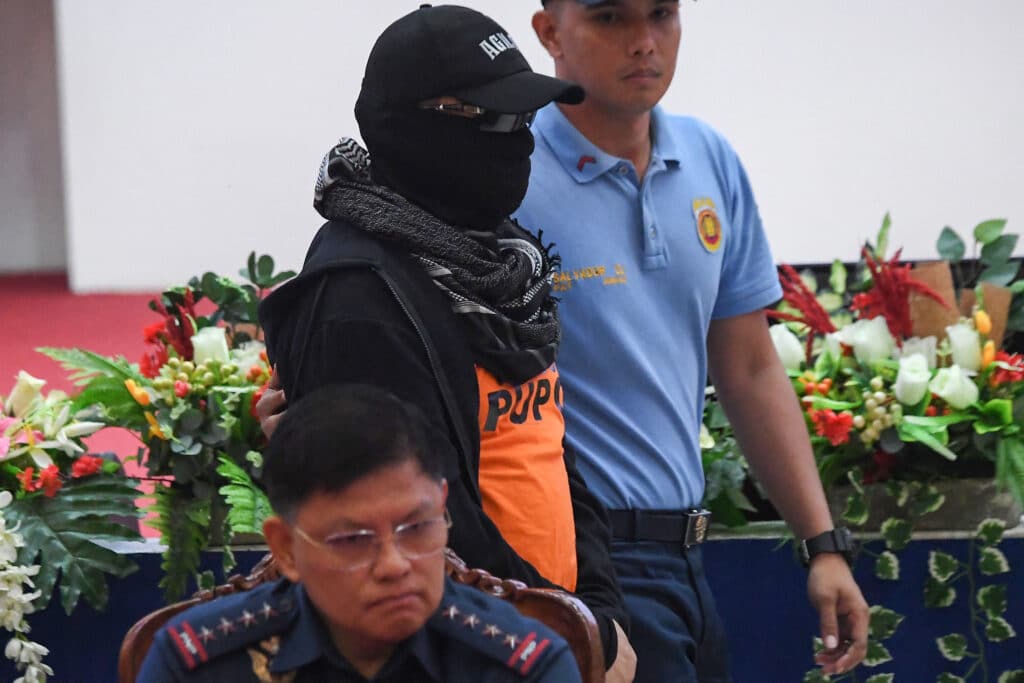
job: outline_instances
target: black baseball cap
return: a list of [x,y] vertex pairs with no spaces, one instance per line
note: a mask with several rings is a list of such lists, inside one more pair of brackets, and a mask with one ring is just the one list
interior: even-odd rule
[[368,58],[359,100],[365,104],[381,107],[412,105],[425,99],[447,95],[494,112],[514,114],[534,111],[553,101],[569,104],[582,102],[584,95],[582,88],[573,83],[534,72],[508,33],[492,19],[472,9],[451,5],[423,6],[393,23],[378,38]]

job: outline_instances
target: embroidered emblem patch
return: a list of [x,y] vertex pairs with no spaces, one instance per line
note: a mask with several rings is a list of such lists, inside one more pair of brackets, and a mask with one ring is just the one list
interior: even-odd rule
[[708,198],[700,198],[693,201],[692,207],[697,229],[698,236],[705,249],[710,253],[714,253],[721,247],[722,239],[721,224],[716,212],[716,208],[713,201]]

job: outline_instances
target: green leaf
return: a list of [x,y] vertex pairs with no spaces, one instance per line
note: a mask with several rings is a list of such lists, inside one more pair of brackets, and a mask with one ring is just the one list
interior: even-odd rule
[[980,259],[983,264],[991,266],[1007,262],[1011,258],[1018,241],[1018,236],[1015,234],[1004,234],[984,246],[981,251]]
[[846,292],[848,272],[846,266],[838,259],[833,261],[830,269],[829,282],[832,291],[841,295]]
[[1024,293],[1024,279],[1019,281],[1015,282],[1009,287],[1011,294],[1015,295],[1019,294]]
[[1005,521],[1000,519],[988,518],[981,521],[978,526],[976,532],[976,538],[986,545],[997,545],[1002,539],[1006,525]]
[[888,549],[892,551],[899,551],[905,548],[911,539],[912,527],[908,521],[895,518],[889,518],[884,521],[880,527],[880,531]]
[[870,620],[869,625],[871,637],[877,640],[884,640],[892,636],[904,618],[904,616],[877,604],[870,607]]
[[217,472],[231,482],[218,490],[229,506],[228,515],[228,522],[232,533],[247,533],[262,534],[263,523],[273,512],[266,494],[256,486],[248,473],[228,458],[221,456]]
[[909,419],[912,416],[906,416],[899,426],[898,430],[901,438],[905,441],[915,441],[919,442],[951,461],[957,460],[957,455],[940,442],[933,434],[924,427],[915,423]]
[[268,279],[273,275],[274,265],[274,259],[269,255],[262,255],[258,257],[256,269],[258,278],[255,282],[259,283]]
[[998,443],[996,457],[996,481],[1001,487],[1009,490],[1019,505],[1024,506],[1024,441],[1018,438],[1004,438]]
[[966,656],[967,648],[967,640],[962,634],[954,633],[936,639],[937,644],[941,654],[949,661],[960,661]]
[[875,569],[875,574],[879,579],[893,581],[898,581],[900,572],[900,564],[896,555],[889,551],[884,551],[876,558]]
[[1007,588],[1005,585],[996,584],[985,586],[979,589],[976,594],[976,599],[978,604],[985,612],[990,619],[1000,616],[1006,611],[1008,605]]
[[1024,669],[1017,669],[1015,670],[1010,670],[1002,673],[996,683],[1024,683]]
[[924,591],[924,600],[926,607],[933,608],[943,608],[951,606],[955,600],[956,596],[956,592],[954,588],[931,577],[926,580]]
[[871,667],[875,667],[892,660],[892,656],[885,646],[878,642],[873,640],[869,640],[868,644],[866,657],[863,661],[864,666]]
[[247,259],[247,270],[241,272],[242,276],[247,278],[251,282],[256,282],[257,278],[256,263],[256,255],[255,251],[251,251]]
[[72,411],[76,412],[94,406],[101,406],[99,412],[105,421],[123,426],[123,422],[127,421],[131,424],[144,422],[144,415],[145,409],[132,397],[122,379],[103,375],[93,377],[73,400],[72,405]]
[[40,564],[40,570],[34,581],[41,594],[41,605],[47,604],[54,588],[59,585],[62,606],[69,615],[82,597],[97,610],[104,610],[109,596],[105,575],[124,577],[136,570],[138,566],[128,558],[104,547],[101,543],[126,540],[142,540],[137,532],[110,521],[108,515],[134,516],[136,512],[134,501],[139,494],[127,479],[106,475],[97,475],[88,478],[68,481],[55,497],[33,496],[15,500],[3,513],[12,525],[17,524],[26,544],[19,552],[19,564]]
[[984,547],[979,550],[979,558],[978,567],[982,574],[989,576],[1001,574],[1009,572],[1009,564],[1004,554],[998,548],[990,547]]
[[818,295],[817,299],[819,303],[826,312],[833,312],[842,308],[843,304],[843,299],[841,295],[829,292],[825,292]]
[[937,679],[937,683],[965,683],[965,679],[959,676],[944,672],[939,675]]
[[891,479],[886,482],[886,488],[888,493],[896,502],[898,507],[905,507],[909,499],[910,492],[910,488],[905,482],[895,479]]
[[949,554],[941,551],[931,550],[929,556],[928,563],[929,573],[931,577],[940,582],[946,583],[960,568],[960,563],[956,558]]
[[828,683],[829,677],[822,672],[821,669],[812,669],[806,673],[802,679],[803,683]]
[[1013,406],[1012,401],[1005,399],[992,399],[980,406],[980,417],[973,425],[976,432],[982,434],[1000,430],[1013,423]]
[[149,525],[160,532],[162,543],[166,546],[161,567],[166,572],[159,585],[164,589],[165,600],[170,603],[185,595],[188,579],[194,575],[199,565],[200,551],[208,544],[209,512],[209,501],[195,499],[181,486],[173,484],[166,486],[158,486],[154,492],[154,502],[148,510],[156,513],[156,517],[149,521]]
[[978,277],[978,283],[985,282],[995,285],[1004,287],[1013,282],[1019,272],[1020,264],[1014,261],[993,265],[986,268]]
[[1005,219],[992,219],[978,224],[974,229],[973,234],[975,240],[979,243],[986,245],[996,240],[1001,234],[1007,222]]
[[910,513],[918,517],[935,511],[942,507],[945,501],[945,497],[934,485],[928,484],[915,493],[910,502]]
[[122,381],[129,379],[144,381],[143,377],[122,357],[108,358],[93,352],[76,348],[66,349],[47,347],[38,347],[37,351],[57,361],[63,367],[71,372],[69,378],[77,385],[85,384],[92,376],[99,375],[116,378]]
[[986,626],[985,633],[987,639],[992,642],[1002,642],[1016,636],[1014,629],[1004,618],[998,616],[991,619]]
[[866,679],[865,683],[893,683],[894,679],[894,674],[890,673],[882,673],[871,676]]
[[964,257],[966,250],[965,244],[958,234],[951,227],[947,226],[943,228],[938,239],[936,247],[941,258],[953,264],[959,263]]
[[884,259],[885,257],[888,245],[888,238],[891,226],[890,214],[887,212],[884,217],[879,231],[877,235],[874,252],[880,258]]
[[858,492],[854,492],[848,495],[845,508],[841,516],[847,522],[855,526],[863,526],[867,521],[869,514],[863,495]]

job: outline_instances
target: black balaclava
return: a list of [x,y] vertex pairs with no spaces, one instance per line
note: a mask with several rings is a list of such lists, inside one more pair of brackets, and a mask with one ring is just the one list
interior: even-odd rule
[[527,128],[511,133],[480,131],[481,120],[421,109],[413,105],[373,105],[361,97],[355,112],[360,130],[369,152],[371,173],[375,182],[388,187],[454,226],[482,230],[495,228],[520,205],[526,193],[530,172],[530,156],[534,147],[533,135]]

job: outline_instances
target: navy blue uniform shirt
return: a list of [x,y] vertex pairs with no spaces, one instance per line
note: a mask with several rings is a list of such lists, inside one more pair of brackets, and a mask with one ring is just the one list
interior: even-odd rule
[[[324,624],[300,585],[282,579],[243,593],[226,596],[192,608],[177,616],[157,634],[138,679],[139,683],[248,683],[360,683],[367,681],[337,651]],[[567,642],[543,624],[521,615],[509,604],[447,579],[440,608],[417,633],[401,644],[373,681],[393,683],[441,682],[494,683],[577,683],[581,678]]]

